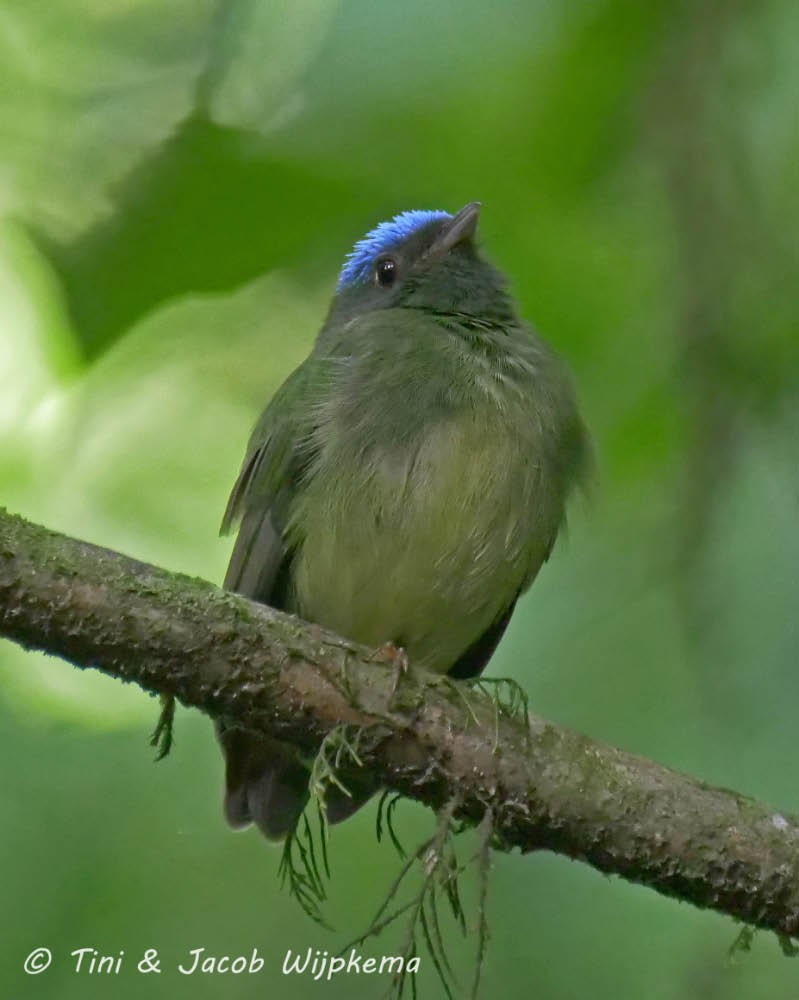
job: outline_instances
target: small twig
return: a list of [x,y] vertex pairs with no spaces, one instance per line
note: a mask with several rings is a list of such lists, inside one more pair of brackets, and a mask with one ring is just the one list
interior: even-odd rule
[[155,728],[150,739],[150,746],[158,748],[155,759],[156,763],[165,758],[171,750],[174,742],[173,732],[176,703],[175,696],[160,694],[161,711]]
[[482,971],[488,940],[487,902],[488,880],[490,865],[490,848],[493,831],[493,808],[488,806],[478,827],[479,849],[476,856],[479,882],[478,915],[478,944],[475,965],[475,973],[471,993],[472,1000],[477,1000]]
[[[325,883],[318,866],[314,844],[314,834],[307,816],[307,812],[303,812],[294,829],[286,836],[278,869],[282,886],[288,885],[289,892],[297,901],[303,910],[314,922],[327,929],[333,930],[325,920],[321,911],[321,905],[327,898]],[[329,869],[324,842],[325,838],[324,817],[320,814],[323,867],[329,879]],[[294,855],[299,854],[299,860]]]
[[[384,789],[380,797],[376,817],[376,837],[378,842],[382,842],[384,825],[397,852],[401,858],[405,858],[407,854],[395,833],[393,822],[393,813],[397,804],[403,797],[397,793]],[[385,804],[387,799],[389,800],[387,807]]]

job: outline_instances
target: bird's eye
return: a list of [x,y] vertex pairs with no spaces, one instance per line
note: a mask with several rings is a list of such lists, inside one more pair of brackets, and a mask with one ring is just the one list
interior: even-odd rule
[[398,270],[396,261],[390,257],[384,257],[377,261],[375,268],[375,280],[378,285],[382,287],[390,287],[395,282]]

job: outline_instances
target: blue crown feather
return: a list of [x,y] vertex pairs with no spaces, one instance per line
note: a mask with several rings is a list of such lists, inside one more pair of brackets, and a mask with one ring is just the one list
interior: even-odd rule
[[375,260],[379,256],[395,247],[429,222],[453,218],[449,213],[439,210],[410,210],[398,214],[390,220],[381,223],[355,244],[353,249],[348,255],[337,282],[337,290],[368,278]]

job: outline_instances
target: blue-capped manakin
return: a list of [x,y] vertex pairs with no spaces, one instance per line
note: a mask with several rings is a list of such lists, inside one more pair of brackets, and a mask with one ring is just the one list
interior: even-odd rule
[[[223,532],[241,521],[224,587],[321,625],[374,648],[390,643],[406,651],[410,664],[461,679],[480,674],[504,633],[517,602],[552,551],[570,493],[587,475],[589,444],[568,375],[561,361],[520,319],[502,276],[474,246],[480,204],[472,203],[453,216],[443,211],[409,211],[381,224],[356,244],[343,266],[329,313],[310,355],[279,388],[254,429],[223,520]],[[307,799],[308,771],[289,745],[221,724],[218,731],[226,759],[225,817],[237,828],[253,821],[268,838],[283,838],[293,827]],[[368,783],[350,798],[334,793],[326,803],[333,823],[351,814],[376,788]]]

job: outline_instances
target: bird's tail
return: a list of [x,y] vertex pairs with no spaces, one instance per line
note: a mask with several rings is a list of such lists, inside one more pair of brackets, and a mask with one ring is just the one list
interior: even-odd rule
[[[217,732],[226,760],[226,786],[224,802],[225,817],[231,826],[238,829],[254,823],[269,840],[280,840],[293,830],[308,800],[309,772],[291,745],[218,724]],[[334,785],[326,789],[325,804],[329,822],[336,823],[348,818],[368,800],[376,790],[371,782],[365,781],[347,795]]]
[[251,734],[242,730],[218,725],[217,732],[226,760],[226,783],[224,810],[227,821],[233,828],[241,828],[253,822],[268,839],[280,840],[293,830],[308,799],[308,769],[303,765],[290,745]]

